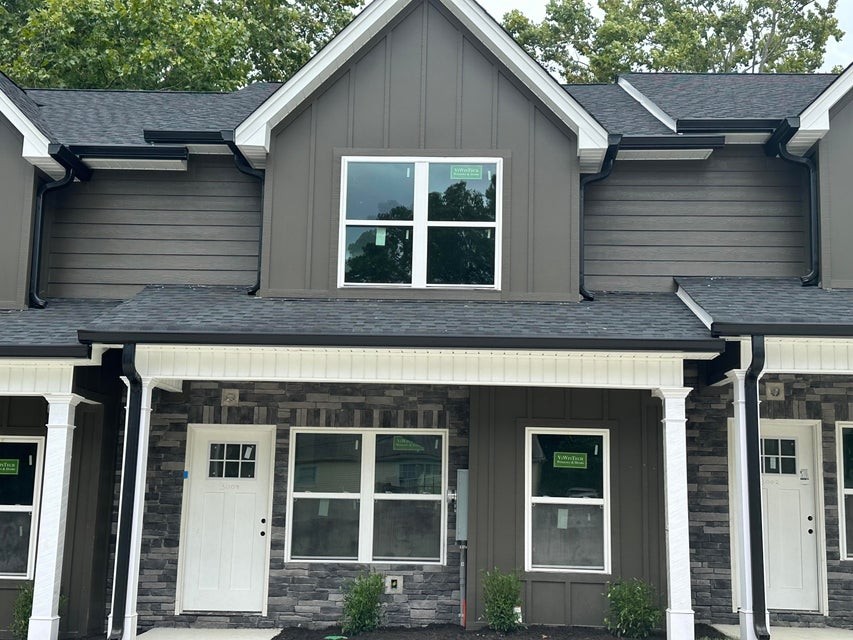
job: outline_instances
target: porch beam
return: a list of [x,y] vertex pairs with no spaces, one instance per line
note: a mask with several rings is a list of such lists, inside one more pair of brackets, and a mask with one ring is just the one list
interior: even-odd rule
[[49,408],[40,519],[33,593],[33,601],[28,633],[28,640],[56,640],[59,632],[59,610],[60,588],[65,542],[75,413],[77,406],[84,398],[71,393],[58,395],[45,395]]
[[667,635],[668,640],[694,640],[694,613],[692,609],[687,471],[686,422],[686,398],[692,389],[681,387],[664,387],[653,390],[653,395],[662,400],[663,412],[665,491],[666,549],[668,604],[666,611]]

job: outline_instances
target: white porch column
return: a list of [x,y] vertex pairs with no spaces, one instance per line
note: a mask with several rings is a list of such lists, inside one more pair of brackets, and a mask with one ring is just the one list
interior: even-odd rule
[[679,387],[657,388],[652,394],[662,399],[663,411],[666,530],[668,605],[666,612],[667,640],[694,640],[694,613],[692,609],[687,482],[686,417],[686,398],[692,389]]
[[60,618],[58,611],[66,529],[75,411],[82,398],[73,394],[45,395],[49,405],[45,458],[38,537],[32,609],[28,634],[29,640],[55,640],[58,636]]

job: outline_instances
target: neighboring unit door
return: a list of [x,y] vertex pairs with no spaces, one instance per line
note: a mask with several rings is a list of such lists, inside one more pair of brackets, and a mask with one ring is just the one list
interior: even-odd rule
[[183,561],[182,591],[179,607],[181,611],[263,612],[268,572],[272,459],[275,437],[275,427],[238,426],[234,427],[190,425],[187,456],[187,472],[181,540],[181,554]]
[[762,493],[764,516],[767,590],[767,607],[773,610],[819,610],[819,579],[818,528],[822,521],[817,512],[816,485],[817,470],[813,448],[813,434],[810,426],[780,425],[770,422],[761,426]]

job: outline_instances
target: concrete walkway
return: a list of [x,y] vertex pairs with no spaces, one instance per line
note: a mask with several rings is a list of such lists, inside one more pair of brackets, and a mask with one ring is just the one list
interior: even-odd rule
[[263,640],[272,640],[280,633],[282,629],[243,629],[237,630],[231,629],[187,628],[158,628],[142,633],[139,637],[145,640]]
[[[814,628],[792,627],[770,626],[771,640],[853,640],[853,631],[849,630],[833,628]],[[739,627],[736,625],[712,625],[718,630],[731,638],[739,638]]]

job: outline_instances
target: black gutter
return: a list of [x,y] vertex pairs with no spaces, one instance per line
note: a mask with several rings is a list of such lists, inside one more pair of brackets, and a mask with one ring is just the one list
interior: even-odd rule
[[720,132],[743,133],[774,132],[780,124],[781,119],[677,119],[676,124],[677,133],[716,133]]
[[763,535],[760,454],[760,436],[758,386],[758,381],[765,364],[764,335],[753,335],[751,340],[752,360],[745,376],[746,443],[748,494],[749,528],[750,537],[753,626],[757,640],[770,640],[770,634],[766,624],[767,611],[766,606]]
[[799,118],[788,118],[782,122],[771,138],[765,145],[765,154],[774,157],[778,155],[783,160],[806,168],[809,176],[809,188],[810,272],[801,278],[802,286],[818,286],[820,282],[820,219],[819,196],[819,177],[816,163],[813,158],[793,155],[787,150],[787,144],[798,131],[800,124]]
[[780,336],[815,337],[830,337],[849,336],[853,335],[853,324],[809,323],[783,323],[766,322],[754,323],[732,322],[713,322],[711,329],[712,335],[716,337],[731,336],[739,336],[757,334]]
[[353,347],[452,348],[603,350],[630,351],[683,351],[720,353],[724,351],[724,341],[709,338],[685,339],[645,339],[641,337],[599,338],[528,338],[492,336],[345,335],[281,334],[242,332],[147,332],[80,330],[77,335],[82,343],[190,344],[205,345]]
[[10,345],[0,346],[0,357],[23,358],[89,358],[91,355],[91,345],[78,344],[78,345]]
[[116,159],[139,159],[162,160],[188,160],[188,150],[184,147],[125,146],[83,145],[74,145],[69,148],[76,155],[81,158]]
[[606,179],[611,173],[620,148],[622,136],[618,134],[609,134],[608,139],[608,146],[603,160],[601,169],[598,173],[582,175],[580,180],[579,199],[579,293],[585,301],[594,301],[594,295],[587,290],[585,284],[585,191],[587,185]]
[[125,432],[125,444],[121,480],[121,510],[119,516],[119,526],[115,554],[115,583],[113,587],[113,601],[111,613],[111,623],[107,638],[111,640],[121,640],[124,630],[132,538],[132,528],[138,460],[142,393],[142,380],[135,366],[136,344],[125,344],[122,353],[122,372],[129,384],[127,408],[127,428]]
[[48,148],[49,155],[57,162],[65,168],[65,173],[62,178],[40,184],[36,192],[34,211],[34,220],[31,253],[28,300],[30,307],[44,309],[48,303],[40,297],[41,261],[44,239],[44,198],[47,193],[67,187],[74,182],[75,178],[86,181],[91,178],[92,170],[88,167],[64,145],[50,144]]
[[190,130],[186,131],[174,130],[151,130],[145,129],[143,133],[144,140],[149,143],[158,144],[173,144],[184,145],[188,144],[209,145],[220,145],[224,144],[220,132]]
[[725,136],[679,135],[670,136],[623,136],[619,150],[655,150],[659,149],[668,150],[715,149],[723,148],[725,144]]

